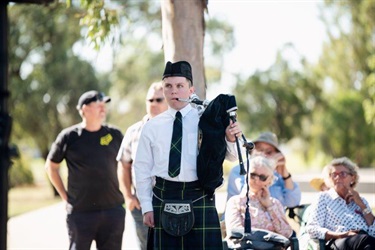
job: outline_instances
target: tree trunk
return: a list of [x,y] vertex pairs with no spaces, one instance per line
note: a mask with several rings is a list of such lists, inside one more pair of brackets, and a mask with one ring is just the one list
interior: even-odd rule
[[161,0],[162,24],[162,28],[165,62],[169,61],[174,62],[182,60],[188,61],[191,64],[193,72],[193,83],[197,94],[201,99],[205,99],[206,95],[206,87],[204,69],[203,51],[205,27],[204,12],[207,6],[205,0]]

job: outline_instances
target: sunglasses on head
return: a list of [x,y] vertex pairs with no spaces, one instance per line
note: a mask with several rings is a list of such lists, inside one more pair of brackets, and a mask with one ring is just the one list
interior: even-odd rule
[[152,99],[148,99],[148,102],[152,102],[151,103],[155,101],[155,102],[160,103],[165,99],[163,98],[156,98]]
[[97,94],[91,98],[87,99],[83,104],[83,105],[87,104],[86,105],[91,103],[92,102],[100,102],[104,100],[105,94],[103,93],[99,93]]
[[250,173],[250,178],[252,179],[256,179],[256,177],[261,181],[263,182],[267,180],[268,178],[268,176],[261,174],[260,175],[255,173]]

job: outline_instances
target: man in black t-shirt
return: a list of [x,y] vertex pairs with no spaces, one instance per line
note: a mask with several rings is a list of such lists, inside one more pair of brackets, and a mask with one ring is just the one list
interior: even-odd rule
[[[82,118],[82,122],[65,129],[58,135],[50,150],[46,161],[45,168],[52,183],[66,204],[67,212],[67,223],[70,241],[70,249],[89,250],[94,239],[98,249],[121,250],[125,219],[125,211],[123,207],[124,199],[119,187],[117,172],[118,163],[116,158],[123,136],[119,129],[104,124],[106,113],[105,103],[109,102],[110,98],[99,92],[93,90],[84,93],[79,99],[77,108]],[[68,169],[68,176],[67,189],[65,189],[59,170],[60,164],[65,159]]]

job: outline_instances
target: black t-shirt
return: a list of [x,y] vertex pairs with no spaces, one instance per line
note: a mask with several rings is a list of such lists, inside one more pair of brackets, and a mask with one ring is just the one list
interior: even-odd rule
[[79,211],[105,209],[114,207],[124,203],[124,199],[122,193],[120,192],[117,174],[117,163],[116,158],[123,136],[119,129],[109,126],[103,125],[99,131],[91,132],[84,129],[78,124],[65,129],[59,134],[50,151],[48,157],[51,161],[59,163],[65,158],[68,168],[68,202],[73,205],[73,211]]

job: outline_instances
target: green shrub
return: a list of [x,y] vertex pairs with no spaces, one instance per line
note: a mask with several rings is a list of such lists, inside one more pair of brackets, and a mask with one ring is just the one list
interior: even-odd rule
[[34,177],[32,172],[30,168],[30,161],[29,159],[25,159],[25,157],[20,156],[19,158],[13,159],[12,158],[12,163],[10,168],[9,171],[9,184],[10,188],[12,187],[26,185],[34,184]]

